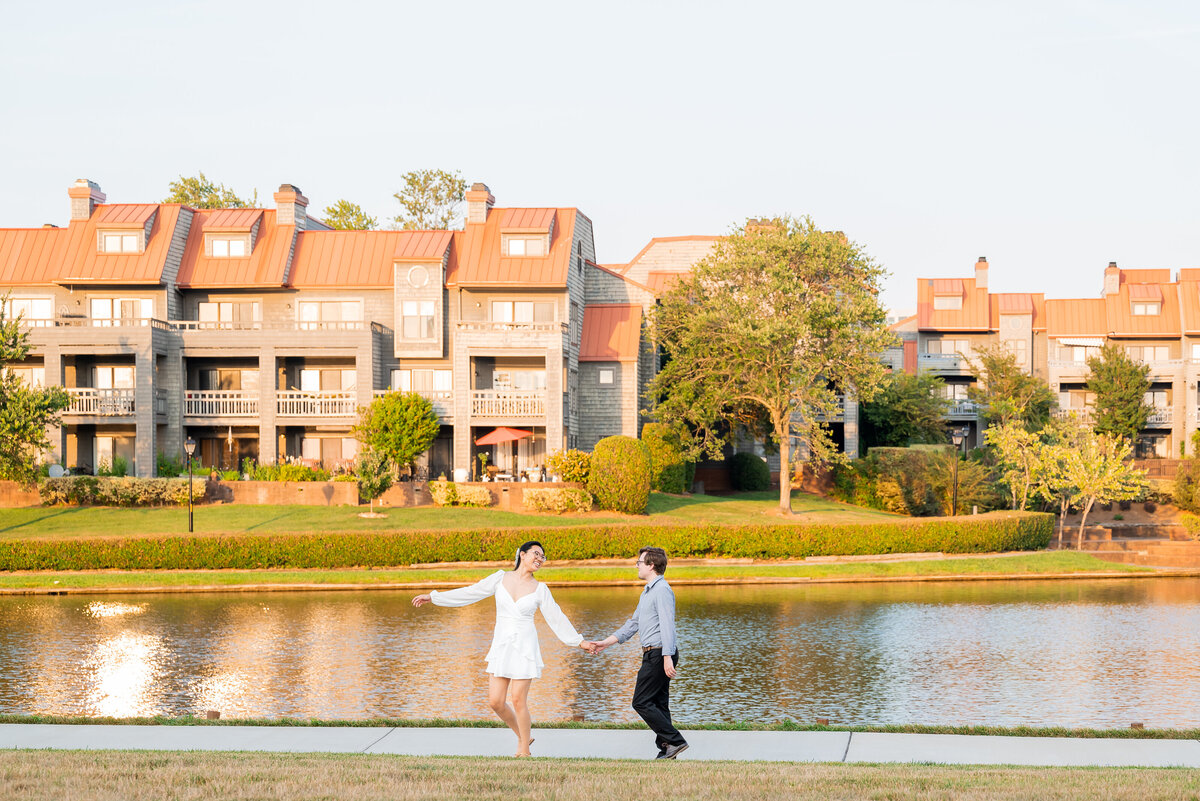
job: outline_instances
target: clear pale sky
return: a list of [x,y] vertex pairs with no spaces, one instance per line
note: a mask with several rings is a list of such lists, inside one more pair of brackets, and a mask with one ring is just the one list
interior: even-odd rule
[[443,167],[490,186],[500,205],[577,206],[593,219],[600,262],[627,262],[653,236],[720,233],[752,216],[809,214],[822,228],[843,230],[890,271],[883,299],[898,312],[915,308],[915,277],[968,276],[977,257],[988,256],[993,291],[1042,291],[1053,297],[1097,296],[1103,267],[1200,267],[1200,102],[1200,5],[1184,2],[591,2],[162,2],[8,4],[0,34],[0,227],[66,223],[68,185],[79,176],[98,181],[111,202],[145,202],[164,198],[169,180],[200,171],[267,206],[280,182],[301,186],[315,214],[344,196],[379,218],[395,215],[399,175],[412,168]]

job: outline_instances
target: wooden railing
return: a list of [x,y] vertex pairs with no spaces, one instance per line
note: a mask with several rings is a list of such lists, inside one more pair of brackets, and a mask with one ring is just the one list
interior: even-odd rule
[[219,417],[242,417],[257,416],[259,412],[259,399],[257,394],[238,391],[209,391],[187,390],[185,394],[185,416],[196,417],[208,416]]
[[[442,419],[451,419],[454,415],[453,392],[448,390],[441,391],[427,390],[417,390],[418,394],[430,400],[436,414]],[[375,398],[398,390],[383,389],[372,391]]]
[[320,391],[316,392],[294,391],[278,391],[277,396],[277,416],[327,417],[345,417],[354,416],[357,411],[357,391]]
[[539,332],[544,333],[565,331],[566,323],[561,321],[551,322],[514,322],[492,321],[459,321],[456,325],[457,330],[461,331],[492,332],[506,331],[523,332]]
[[471,396],[471,415],[478,417],[544,417],[546,413],[546,392],[541,390],[526,391],[516,390],[490,390],[488,391],[472,391]]
[[131,388],[66,388],[67,392],[70,396],[70,405],[67,413],[105,416],[123,416],[135,414],[135,390]]
[[977,403],[969,400],[958,400],[953,402],[948,406],[944,416],[951,417],[977,416],[979,412],[979,407]]

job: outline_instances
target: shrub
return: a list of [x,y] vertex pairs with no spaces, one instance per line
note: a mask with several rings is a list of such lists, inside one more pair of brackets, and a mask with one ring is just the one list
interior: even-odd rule
[[951,520],[898,519],[884,522],[801,525],[785,524],[723,526],[709,523],[674,525],[600,525],[391,532],[317,533],[297,535],[220,535],[0,541],[0,570],[147,570],[383,567],[447,561],[508,561],[521,541],[540,540],[554,560],[631,557],[648,541],[665,548],[671,559],[714,556],[776,559],[812,556],[926,552],[971,553],[1042,549],[1049,544],[1055,518],[1045,513],[1000,512]]
[[678,433],[665,424],[659,423],[648,423],[643,426],[641,438],[648,450],[650,456],[651,486],[653,490],[670,493],[684,493],[689,485],[685,486],[685,471]]
[[492,497],[490,491],[484,487],[468,485],[464,486],[461,485],[457,487],[457,493],[456,505],[460,506],[475,507],[489,507],[492,503]]
[[1200,540],[1200,516],[1191,512],[1185,512],[1180,516],[1180,520],[1188,536],[1193,540]]
[[583,512],[590,511],[594,502],[593,497],[585,490],[573,488],[538,488],[525,490],[523,496],[523,503],[526,509],[530,511],[558,513],[571,512]]
[[650,490],[650,458],[646,444],[630,437],[617,435],[605,438],[597,443],[592,453],[588,488],[600,508],[631,514],[644,514],[648,502]]
[[[132,507],[175,505],[186,505],[188,497],[188,482],[186,478],[149,478],[72,476],[59,478],[48,478],[38,483],[43,505],[98,505]],[[198,501],[204,498],[206,487],[202,480],[194,482],[193,491],[194,500]]]
[[328,481],[330,477],[329,471],[297,463],[283,463],[271,465],[256,465],[250,475],[251,480],[262,481],[292,482],[299,481]]
[[176,477],[186,472],[186,466],[182,459],[175,459],[169,458],[160,451],[156,458],[156,475],[161,478]]
[[1185,512],[1200,513],[1200,457],[1182,460],[1178,466],[1173,486],[1173,498],[1175,505]]
[[[374,510],[374,501],[388,489],[393,484],[393,476],[390,463],[387,456],[379,452],[367,450],[360,453],[357,458],[356,467],[358,489],[360,498],[365,499],[370,503],[372,513]],[[346,480],[354,480],[356,476],[346,475]]]
[[590,473],[591,454],[577,449],[570,449],[563,451],[558,451],[547,458],[547,466],[551,473],[559,476],[563,481],[587,484]]
[[769,469],[765,461],[759,456],[749,453],[735,453],[731,459],[730,464],[730,479],[732,487],[736,490],[745,491],[760,491],[767,490],[770,485],[770,476]]
[[[954,488],[953,452],[946,446],[916,446],[908,448],[883,447],[870,449],[867,456],[847,466],[834,467],[831,496],[844,502],[911,516],[947,515],[951,513]],[[987,468],[973,460],[960,460],[958,470],[958,510],[968,512],[973,505],[986,510],[997,506],[998,500]]]
[[428,483],[428,488],[432,499],[435,504],[439,506],[454,506],[457,500],[457,488],[455,483],[441,479]]
[[457,484],[443,480],[429,482],[428,487],[435,505],[445,506],[489,507],[492,503],[492,497],[490,491],[483,487]]

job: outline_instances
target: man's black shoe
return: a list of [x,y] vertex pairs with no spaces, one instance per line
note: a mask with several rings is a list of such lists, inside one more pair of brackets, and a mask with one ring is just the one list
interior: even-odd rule
[[688,743],[685,742],[678,745],[667,745],[659,758],[666,759],[675,759],[677,755],[688,748]]
[[667,746],[665,744],[660,747],[655,759],[661,759],[665,758]]

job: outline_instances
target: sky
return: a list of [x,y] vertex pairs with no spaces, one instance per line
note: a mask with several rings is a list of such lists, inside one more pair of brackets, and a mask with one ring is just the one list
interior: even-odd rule
[[895,312],[914,312],[917,277],[969,277],[978,256],[989,258],[991,291],[1041,291],[1052,297],[1097,297],[1107,262],[1138,268],[1200,267],[1200,106],[1194,95],[1200,68],[1200,3],[1039,0],[1035,2],[624,2],[364,2],[80,2],[11,4],[0,28],[0,227],[66,224],[68,185],[81,176],[98,182],[111,202],[149,202],[165,198],[169,181],[199,172],[267,205],[281,182],[301,187],[314,214],[344,197],[383,221],[400,211],[393,196],[407,170],[439,167],[488,184],[500,206],[575,206],[593,221],[600,263],[627,263],[652,237],[726,233],[752,216],[810,215],[820,228],[844,231],[887,271],[882,299]]

